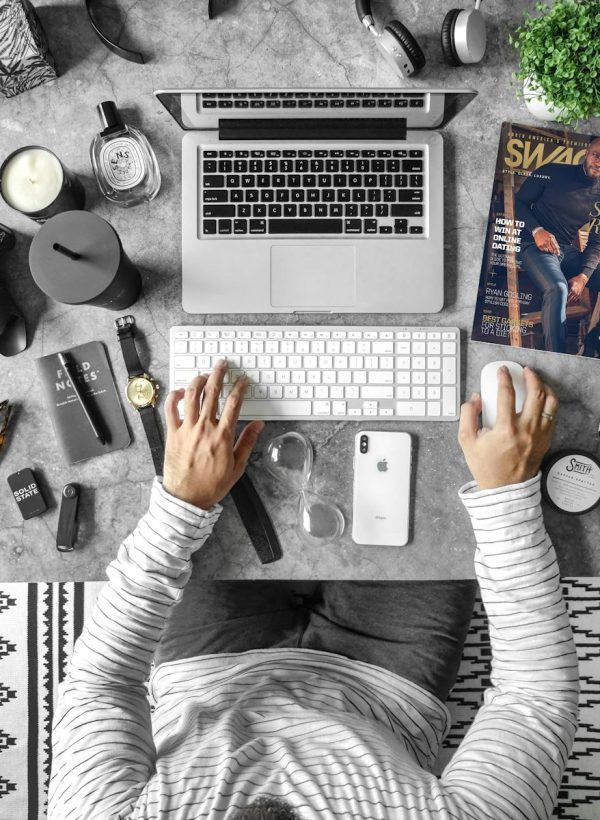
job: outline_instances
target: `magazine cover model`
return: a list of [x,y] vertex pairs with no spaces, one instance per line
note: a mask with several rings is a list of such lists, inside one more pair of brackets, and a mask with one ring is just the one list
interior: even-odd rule
[[472,340],[600,358],[600,301],[597,294],[600,289],[600,136],[504,122],[501,131],[472,334]]

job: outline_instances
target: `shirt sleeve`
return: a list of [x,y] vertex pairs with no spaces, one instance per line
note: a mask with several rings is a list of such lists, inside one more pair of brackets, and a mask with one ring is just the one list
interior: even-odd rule
[[534,214],[532,210],[532,205],[543,195],[545,187],[546,180],[537,176],[532,173],[523,183],[515,195],[514,200],[516,220],[523,221],[527,230],[532,233],[535,228],[543,227]]
[[60,685],[52,733],[53,755],[48,807],[48,820],[66,820],[126,817],[154,770],[156,756],[145,682],[171,606],[180,599],[191,572],[191,555],[205,543],[222,510],[218,504],[206,512],[170,496],[157,478],[153,484],[149,509],[136,528],[121,545],[116,558],[107,568],[108,583],[103,588],[70,658],[65,679]]
[[590,232],[586,246],[582,254],[582,263],[581,272],[587,275],[588,281],[600,264],[600,232]]
[[475,567],[488,619],[492,654],[491,687],[485,691],[483,704],[460,747],[442,774],[441,782],[446,798],[459,809],[458,816],[478,820],[532,820],[551,817],[576,730],[579,686],[577,656],[562,591],[555,551],[543,525],[539,474],[533,480],[491,491],[479,491],[474,483],[465,486],[459,494],[470,515],[477,543]]

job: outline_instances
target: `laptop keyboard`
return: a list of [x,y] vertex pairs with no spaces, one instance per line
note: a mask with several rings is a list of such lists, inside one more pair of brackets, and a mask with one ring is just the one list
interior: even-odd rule
[[170,329],[170,389],[185,387],[196,374],[210,371],[220,359],[225,358],[230,362],[220,407],[238,376],[245,374],[250,382],[241,413],[243,419],[316,419],[355,420],[364,416],[372,419],[445,421],[457,419],[460,395],[460,336],[457,328],[441,327],[304,326],[293,328],[282,326],[177,326]]
[[201,149],[199,161],[200,235],[205,238],[228,236],[241,237],[301,235],[379,237],[384,236],[423,237],[426,233],[427,148],[423,146],[397,145],[376,148],[322,147],[315,148],[274,146],[251,148],[241,147],[216,148],[206,146]]

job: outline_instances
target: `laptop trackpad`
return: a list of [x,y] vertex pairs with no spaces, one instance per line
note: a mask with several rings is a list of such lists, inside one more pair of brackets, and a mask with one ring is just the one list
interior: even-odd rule
[[271,247],[271,305],[275,307],[352,307],[356,301],[356,263],[354,246],[317,244],[319,245],[280,245]]

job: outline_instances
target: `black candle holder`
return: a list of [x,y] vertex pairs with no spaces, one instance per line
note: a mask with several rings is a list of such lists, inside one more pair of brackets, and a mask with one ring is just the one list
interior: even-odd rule
[[29,261],[31,273],[38,287],[51,298],[61,303],[75,305],[79,304],[92,305],[120,311],[132,305],[139,296],[142,284],[140,274],[125,252],[118,234],[108,222],[95,214],[85,211],[71,211],[55,216],[45,224],[34,238],[30,248]]

